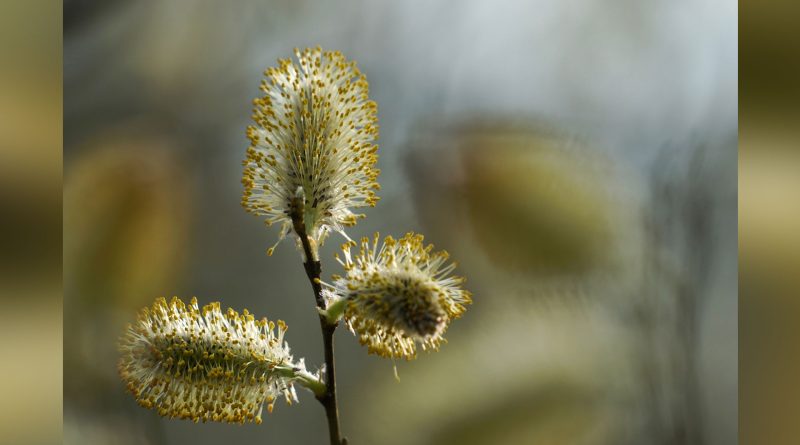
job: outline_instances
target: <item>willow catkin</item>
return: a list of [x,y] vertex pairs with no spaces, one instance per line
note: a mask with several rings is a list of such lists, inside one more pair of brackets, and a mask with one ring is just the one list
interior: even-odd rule
[[141,311],[135,324],[130,325],[120,340],[121,357],[118,368],[123,381],[141,406],[156,410],[161,416],[199,421],[214,421],[234,423],[253,421],[260,424],[263,404],[267,402],[270,412],[276,397],[283,396],[289,403],[297,398],[291,380],[292,369],[305,371],[303,362],[293,363],[288,345],[283,341],[287,326],[281,321],[274,323],[265,319],[257,320],[246,310],[241,314],[231,309],[223,313],[218,302],[209,304],[200,309],[195,297],[188,305],[176,297],[169,302],[164,298],[157,299],[152,306]]

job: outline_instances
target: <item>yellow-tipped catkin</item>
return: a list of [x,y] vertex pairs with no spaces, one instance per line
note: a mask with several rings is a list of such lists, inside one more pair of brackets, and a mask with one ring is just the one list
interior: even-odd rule
[[377,233],[372,241],[367,238],[362,239],[359,253],[353,256],[350,251],[357,243],[350,242],[343,245],[344,261],[339,260],[346,270],[345,276],[335,276],[332,284],[326,284],[324,294],[329,302],[346,300],[344,317],[348,326],[359,338],[360,342],[368,347],[369,352],[385,357],[413,359],[416,355],[417,343],[425,350],[437,349],[444,340],[443,336],[451,320],[460,317],[471,302],[471,294],[461,288],[465,278],[449,275],[456,268],[454,263],[446,264],[449,256],[445,251],[432,252],[433,245],[424,246],[422,235],[410,233],[397,240],[388,235],[380,246]]
[[304,204],[303,217],[307,233],[319,246],[331,230],[343,233],[344,227],[354,225],[364,214],[354,214],[351,209],[375,205],[379,198],[375,194],[379,172],[374,166],[377,160],[377,104],[368,98],[368,82],[353,62],[348,62],[341,53],[316,49],[295,50],[296,63],[289,59],[279,60],[277,67],[267,69],[261,87],[264,96],[254,99],[253,124],[246,130],[250,143],[244,163],[242,204],[249,212],[266,217],[266,224],[281,223],[279,242],[292,229],[291,214],[292,201],[299,189]]
[[156,410],[161,416],[199,421],[214,421],[234,423],[260,422],[264,401],[271,407],[277,397],[282,396],[289,402],[296,399],[291,376],[286,370],[305,370],[303,362],[293,363],[289,348],[283,340],[287,326],[281,321],[274,323],[265,319],[257,320],[245,310],[241,315],[232,309],[222,312],[219,303],[212,303],[200,309],[194,297],[188,305],[174,296],[170,302],[163,298],[157,299],[151,307],[142,310],[136,323],[130,326],[120,340],[121,358],[119,364],[120,376],[141,406]]

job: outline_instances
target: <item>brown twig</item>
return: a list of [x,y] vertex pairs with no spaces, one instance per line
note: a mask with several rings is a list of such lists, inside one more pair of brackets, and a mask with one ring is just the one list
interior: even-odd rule
[[[322,404],[325,410],[328,423],[330,441],[331,445],[347,445],[347,441],[341,437],[336,392],[334,356],[334,341],[333,336],[339,322],[330,323],[325,316],[319,315],[323,339],[325,360],[325,374],[324,378],[326,390],[323,395],[317,396],[317,400]],[[312,247],[312,242],[307,233],[304,221],[304,204],[301,197],[296,197],[292,200],[291,215],[294,230],[301,242],[305,258],[304,267],[314,292],[316,306],[320,309],[326,309],[322,295],[321,276],[321,263],[317,256],[316,249]]]

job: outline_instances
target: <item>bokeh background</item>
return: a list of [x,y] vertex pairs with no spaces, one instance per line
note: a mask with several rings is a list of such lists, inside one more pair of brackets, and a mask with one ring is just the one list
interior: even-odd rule
[[[600,0],[343,2],[289,1],[225,3],[211,0],[150,2],[67,0],[64,4],[64,252],[64,444],[325,443],[324,411],[307,393],[296,406],[280,406],[259,426],[200,425],[163,419],[137,406],[116,377],[116,339],[138,310],[158,296],[192,296],[288,322],[291,348],[314,367],[323,361],[318,323],[298,253],[286,242],[269,258],[264,253],[277,234],[239,207],[241,164],[247,144],[244,132],[262,71],[296,47],[315,46],[340,50],[366,73],[379,108],[382,200],[349,235],[420,233],[458,260],[476,301],[463,318],[452,325],[442,351],[398,364],[399,382],[393,376],[392,363],[369,355],[346,330],[337,332],[337,361],[343,431],[354,444],[737,444],[737,4],[730,1]],[[324,276],[338,271],[331,254],[339,244],[334,235],[322,251]]]
[[0,443],[18,445],[59,443],[61,430],[62,356],[62,255],[61,201],[62,165],[61,147],[62,137],[62,20],[60,3],[46,0],[9,0],[0,2]]
[[796,56],[800,41],[796,25],[789,17],[799,17],[800,4],[784,0],[775,0],[765,4],[750,1],[740,3],[742,40],[740,45],[741,67],[739,178],[740,316],[740,439],[742,443],[795,444],[800,436],[800,425],[797,414],[800,410],[800,386],[796,383],[800,372],[800,324],[797,319],[800,309],[800,195],[800,110],[797,106],[800,101],[800,60]]

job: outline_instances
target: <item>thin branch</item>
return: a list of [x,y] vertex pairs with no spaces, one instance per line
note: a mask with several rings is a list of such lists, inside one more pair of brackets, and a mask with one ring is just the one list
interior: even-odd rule
[[[324,345],[325,365],[325,392],[321,395],[317,395],[317,399],[324,407],[328,423],[330,441],[331,445],[347,445],[347,441],[341,437],[336,391],[334,356],[334,341],[333,336],[339,322],[330,323],[325,315],[320,312],[319,316]],[[292,199],[291,208],[291,216],[293,223],[293,227],[301,242],[305,258],[304,267],[314,292],[315,301],[318,310],[325,310],[325,305],[322,295],[321,274],[321,263],[317,257],[316,249],[312,248],[312,241],[307,234],[303,216],[304,212],[303,196],[296,196]]]

